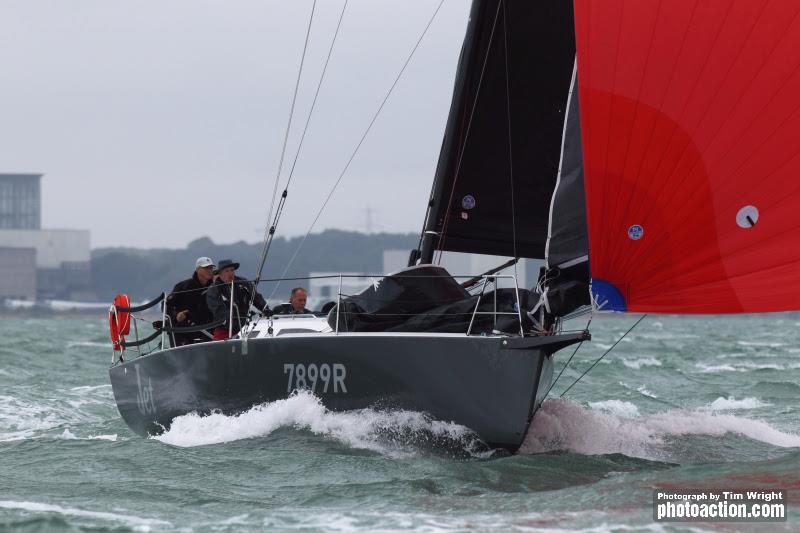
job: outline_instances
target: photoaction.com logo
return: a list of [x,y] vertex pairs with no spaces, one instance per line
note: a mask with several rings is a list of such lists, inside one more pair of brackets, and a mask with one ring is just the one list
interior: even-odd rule
[[659,490],[653,492],[653,518],[658,522],[787,522],[786,503],[786,490],[710,490]]

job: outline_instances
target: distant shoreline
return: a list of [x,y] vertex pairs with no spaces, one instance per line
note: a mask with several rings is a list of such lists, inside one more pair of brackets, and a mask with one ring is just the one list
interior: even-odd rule
[[[107,320],[108,313],[107,309],[75,309],[55,310],[43,308],[14,309],[0,306],[0,318],[58,318],[60,319],[73,317],[80,318],[85,318],[94,317],[100,320]],[[136,315],[148,319],[156,320],[160,317],[160,313],[139,313]]]

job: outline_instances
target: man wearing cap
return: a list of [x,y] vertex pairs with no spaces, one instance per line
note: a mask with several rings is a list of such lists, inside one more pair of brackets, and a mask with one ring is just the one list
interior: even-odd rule
[[[166,301],[167,311],[173,327],[187,327],[211,323],[214,318],[206,303],[206,292],[212,286],[215,264],[209,257],[199,257],[196,261],[196,267],[192,277],[176,284]],[[192,332],[190,333],[175,333],[176,346],[209,340],[208,335],[204,335],[203,332]]]
[[[257,292],[253,284],[245,279],[235,275],[235,271],[239,268],[239,264],[230,259],[225,259],[220,261],[217,267],[217,278],[208,291],[206,298],[207,305],[213,314],[215,322],[225,320],[224,325],[215,328],[213,332],[213,340],[223,340],[228,338],[229,330],[234,336],[248,320],[250,302],[259,310],[268,313],[269,309],[262,295]],[[232,312],[232,328],[229,322]]]

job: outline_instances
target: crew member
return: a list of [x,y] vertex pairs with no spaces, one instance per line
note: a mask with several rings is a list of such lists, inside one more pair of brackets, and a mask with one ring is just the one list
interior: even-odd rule
[[[187,327],[212,323],[213,316],[206,304],[206,292],[213,282],[215,264],[210,257],[199,257],[196,261],[193,276],[176,284],[166,301],[166,308],[172,327]],[[210,338],[201,331],[195,332],[174,334],[175,343],[179,346],[204,341]]]
[[[215,322],[225,320],[224,324],[214,329],[213,334],[214,340],[223,340],[229,338],[229,330],[233,336],[239,332],[248,319],[251,299],[254,306],[263,313],[270,313],[269,308],[262,295],[257,292],[253,284],[245,279],[235,275],[235,271],[239,268],[239,264],[230,259],[224,259],[219,262],[217,269],[217,278],[206,294],[206,302],[213,315]],[[232,325],[229,321],[232,315]]]
[[291,290],[290,298],[288,303],[282,304],[276,307],[273,312],[275,314],[311,314],[312,312],[305,308],[307,301],[307,291],[301,287],[296,287]]

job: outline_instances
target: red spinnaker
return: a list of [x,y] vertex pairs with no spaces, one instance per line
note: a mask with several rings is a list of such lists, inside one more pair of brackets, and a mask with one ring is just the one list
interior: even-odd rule
[[625,298],[628,311],[640,312],[691,313],[765,312],[800,309],[800,3],[795,0],[575,0],[577,58],[592,278],[612,283]]

